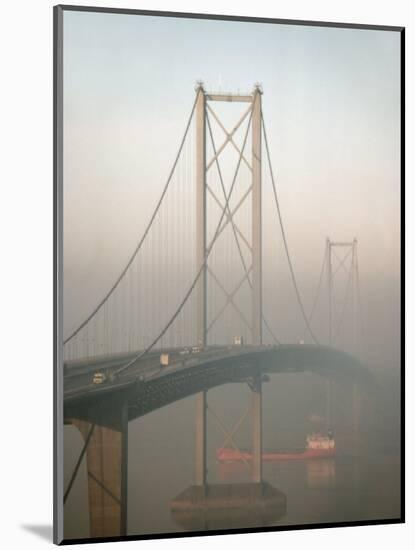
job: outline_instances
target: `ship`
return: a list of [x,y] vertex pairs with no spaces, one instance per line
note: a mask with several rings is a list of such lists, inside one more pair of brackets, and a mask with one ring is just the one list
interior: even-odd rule
[[[296,450],[275,450],[263,451],[262,456],[262,461],[267,462],[272,462],[288,460],[296,460],[317,459],[334,457],[336,452],[335,441],[331,433],[325,436],[319,432],[307,435],[305,448]],[[226,447],[222,447],[216,451],[216,457],[219,462],[229,462],[252,461],[252,452]]]

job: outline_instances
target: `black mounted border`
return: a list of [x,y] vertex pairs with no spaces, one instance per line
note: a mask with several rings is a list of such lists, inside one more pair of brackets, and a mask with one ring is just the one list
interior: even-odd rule
[[[270,532],[326,528],[405,523],[405,226],[405,27],[393,26],[256,17],[131,9],[90,6],[64,5],[60,4],[53,7],[53,197],[53,278],[54,282],[53,337],[54,342],[53,357],[53,425],[54,433],[53,458],[54,462],[53,542],[59,545],[175,538],[232,534]],[[165,533],[114,537],[67,539],[63,539],[63,378],[60,374],[63,370],[62,339],[62,322],[63,228],[62,224],[63,208],[62,196],[63,192],[63,167],[62,163],[63,147],[63,15],[64,11],[78,11],[147,16],[263,23],[272,24],[369,30],[396,32],[400,34],[400,80],[401,90],[400,99],[401,149],[400,153],[401,193],[400,223],[401,253],[401,384],[400,389],[401,407],[401,518],[363,521],[339,522],[251,528]]]

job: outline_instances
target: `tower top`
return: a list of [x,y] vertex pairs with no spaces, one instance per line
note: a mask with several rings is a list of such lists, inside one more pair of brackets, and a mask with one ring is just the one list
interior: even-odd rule
[[263,90],[262,85],[260,82],[256,82],[254,85],[253,94],[258,93],[262,95],[263,94]]
[[205,94],[208,100],[219,101],[234,101],[251,102],[255,94],[263,95],[263,90],[261,82],[256,82],[253,87],[252,92],[240,93],[238,88],[238,93],[226,92],[209,92],[205,89],[204,80],[198,79],[195,83],[195,91],[197,92],[201,91],[204,95]]

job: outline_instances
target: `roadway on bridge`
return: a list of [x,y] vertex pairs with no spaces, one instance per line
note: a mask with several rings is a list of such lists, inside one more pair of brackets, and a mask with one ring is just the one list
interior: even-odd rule
[[[75,403],[119,392],[128,389],[135,394],[145,387],[147,392],[166,392],[166,387],[176,386],[174,394],[169,397],[170,401],[182,398],[198,391],[228,382],[244,380],[254,372],[269,373],[312,371],[324,376],[347,379],[358,377],[362,380],[370,379],[369,371],[355,358],[349,354],[325,346],[307,345],[247,346],[214,346],[203,349],[181,348],[167,349],[162,351],[169,354],[169,363],[166,367],[160,364],[160,351],[150,353],[139,360],[117,376],[111,376],[130,362],[137,352],[92,358],[82,361],[69,362],[65,364],[64,393],[65,404]],[[95,373],[105,373],[106,379],[101,383],[94,383]],[[160,407],[165,402],[161,398]]]
[[[65,400],[71,400],[88,395],[104,393],[130,385],[138,381],[145,382],[165,374],[171,374],[180,370],[190,368],[229,357],[242,356],[262,348],[257,346],[238,347],[234,346],[212,346],[203,350],[189,347],[166,349],[149,353],[128,369],[125,373],[121,373],[117,379],[111,380],[111,375],[129,363],[135,356],[139,355],[139,351],[107,356],[100,356],[80,361],[65,362],[64,393]],[[93,380],[96,373],[105,373],[107,380],[100,384],[95,384]],[[160,361],[161,352],[169,355],[169,366],[161,366]]]

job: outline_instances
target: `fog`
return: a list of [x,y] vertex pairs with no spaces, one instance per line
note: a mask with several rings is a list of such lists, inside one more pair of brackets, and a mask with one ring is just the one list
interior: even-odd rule
[[[358,254],[365,329],[363,354],[373,362],[396,366],[399,360],[400,167],[399,162],[399,35],[387,32],[179,20],[171,21],[130,16],[71,12],[65,14],[64,175],[64,321],[66,334],[79,325],[115,281],[142,234],[163,187],[177,151],[194,97],[195,79],[202,78],[207,90],[251,92],[254,82],[261,82],[263,89],[263,109],[284,222],[292,258],[306,310],[311,310],[327,237],[334,241],[358,239]],[[264,306],[282,342],[301,340],[305,327],[293,293],[265,165],[263,160],[263,248]],[[239,119],[238,105],[213,105],[229,129]],[[327,332],[327,318],[322,311],[314,319],[315,331],[323,340]],[[178,211],[186,210],[191,218],[194,207],[189,196],[178,203]],[[222,170],[235,165],[235,156],[221,157]],[[204,46],[207,33],[216,37],[208,49]],[[225,136],[215,128],[217,149]]]
[[[327,268],[323,273],[319,297],[313,308],[327,241],[357,241],[360,298],[355,318],[347,281],[351,256],[340,266],[349,249],[337,250],[334,259],[334,346],[356,355],[375,374],[378,386],[375,420],[364,426],[365,459],[357,463],[346,460],[326,466],[331,493],[321,486],[313,505],[303,487],[313,488],[316,474],[302,467],[267,468],[266,477],[290,495],[292,509],[283,524],[393,517],[399,513],[400,341],[400,65],[399,34],[390,32],[100,14],[64,12],[64,337],[68,337],[90,314],[118,278],[145,231],[175,159],[194,102],[196,81],[201,79],[207,92],[251,93],[256,82],[263,86],[262,106],[278,197],[293,267],[304,306],[319,344],[329,344]],[[67,359],[145,348],[170,320],[197,275],[195,224],[195,127],[192,121],[176,170],[153,227],[116,291],[68,352]],[[129,528],[132,533],[178,530],[168,513],[170,499],[192,482],[193,469],[194,398],[187,398],[130,423],[129,468]],[[262,142],[262,266],[264,315],[280,343],[313,343],[297,302],[275,206],[264,138]],[[252,297],[246,280],[235,295],[235,307],[230,304],[216,320],[227,299],[215,276],[230,294],[245,276],[232,227],[229,223],[209,253],[207,286],[208,344],[231,344],[236,334],[251,343]],[[275,375],[264,389],[264,445],[300,445],[311,428],[310,414],[325,415],[325,380],[303,372],[298,375]],[[196,299],[194,291],[157,347],[192,345],[196,340]],[[208,392],[213,405],[231,426],[247,405],[246,385],[227,385]],[[81,470],[65,520],[67,536],[88,536],[85,489],[87,471]],[[349,450],[350,387],[338,385],[336,407],[339,449]],[[247,104],[211,104],[228,131],[237,123]],[[230,191],[238,154],[229,144],[219,158],[226,194]],[[81,446],[80,434],[72,427],[65,429],[65,465],[67,476]],[[250,186],[250,170],[242,163],[228,206],[232,210]],[[212,457],[223,436],[211,418],[209,437],[209,470],[214,480],[222,475]],[[214,237],[222,213],[209,193],[207,200],[207,242]],[[234,217],[246,239],[251,240],[251,203],[249,198]],[[234,139],[241,150],[247,132],[244,154],[250,160],[252,146],[247,117]],[[213,166],[206,181],[221,202],[225,201],[217,169]],[[216,151],[226,137],[211,116]],[[250,427],[245,425],[239,434],[241,446],[249,446]],[[242,243],[242,256],[249,269],[251,263],[250,248]],[[263,343],[276,343],[263,324]],[[386,472],[382,488],[374,472]],[[215,155],[207,137],[207,160]],[[336,495],[346,495],[343,505],[336,506]]]

